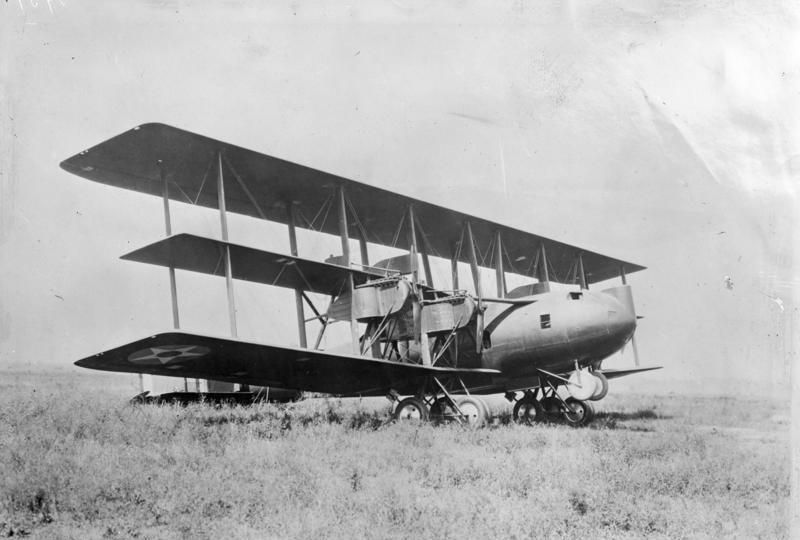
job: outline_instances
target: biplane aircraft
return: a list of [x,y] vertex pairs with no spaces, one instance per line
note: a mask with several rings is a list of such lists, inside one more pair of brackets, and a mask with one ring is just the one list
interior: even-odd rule
[[[196,379],[239,385],[238,393],[253,396],[265,387],[274,392],[313,392],[344,396],[386,396],[395,403],[393,415],[398,419],[442,419],[481,424],[489,414],[481,395],[504,393],[514,404],[514,419],[526,423],[559,418],[574,426],[587,423],[594,416],[591,402],[607,395],[609,379],[657,368],[637,367],[625,370],[602,369],[602,362],[633,339],[637,318],[626,274],[645,269],[641,266],[396,193],[161,124],[141,125],[64,160],[60,167],[85,179],[162,197],[167,237],[121,257],[125,259],[169,268],[174,328],[77,361],[78,366],[94,369]],[[237,338],[234,280],[241,280],[294,289],[300,347],[245,341]],[[231,337],[200,335],[179,330],[175,270],[223,276],[227,287]],[[287,225],[290,253],[274,253],[228,241],[228,211]],[[171,233],[170,201],[180,201],[220,210],[221,239]],[[298,227],[341,237],[342,255],[323,261],[299,257],[296,231]],[[321,350],[322,336],[337,320],[348,324],[351,343],[346,353]],[[433,282],[431,257],[450,260],[453,280],[446,286]],[[369,244],[399,248],[403,254],[372,264],[369,257]],[[481,278],[482,268],[494,269],[497,294],[489,295]],[[459,264],[470,265],[472,292],[465,291],[459,282]],[[507,291],[506,274],[524,276],[528,283]],[[588,287],[612,279],[621,278],[621,284],[597,290]],[[330,300],[327,309],[320,309],[310,298],[321,294]],[[308,324],[319,325],[317,336],[309,345]],[[351,239],[361,247],[358,262],[351,251]]]

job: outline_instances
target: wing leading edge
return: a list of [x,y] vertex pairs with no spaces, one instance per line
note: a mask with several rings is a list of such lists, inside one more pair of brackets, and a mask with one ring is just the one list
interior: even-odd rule
[[255,343],[232,339],[177,332],[154,335],[77,361],[78,366],[98,370],[217,380],[236,383],[287,388],[345,396],[385,395],[391,389],[403,394],[415,394],[425,380],[432,376],[459,376],[468,387],[489,386],[499,371],[488,369],[459,369],[434,367],[388,361],[380,359]]

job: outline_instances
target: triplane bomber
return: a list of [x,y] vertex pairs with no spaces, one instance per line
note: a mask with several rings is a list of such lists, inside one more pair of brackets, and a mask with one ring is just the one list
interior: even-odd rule
[[[224,396],[250,400],[266,394],[273,398],[293,397],[304,391],[344,396],[386,396],[394,402],[395,419],[446,420],[481,425],[489,414],[481,395],[504,393],[514,404],[514,419],[525,424],[556,418],[578,427],[593,418],[592,402],[607,394],[609,379],[658,368],[637,367],[625,370],[602,369],[603,361],[633,340],[637,319],[627,275],[644,267],[399,194],[161,124],[140,125],[61,162],[62,169],[93,181],[162,197],[167,237],[121,257],[169,268],[174,329],[79,360],[76,365],[94,369],[206,380],[210,392],[185,392],[160,397],[204,398]],[[294,289],[300,347],[250,342],[237,338],[234,283],[236,279]],[[180,331],[175,270],[193,271],[224,277],[227,289],[231,337],[224,338]],[[228,211],[288,225],[290,254],[276,253],[228,242]],[[171,233],[170,201],[180,201],[220,210],[221,239]],[[340,236],[342,255],[322,262],[298,256],[296,227]],[[350,325],[351,347],[347,353],[324,351],[320,347],[327,329],[338,320]],[[433,282],[431,257],[445,258],[451,262],[452,280],[447,288]],[[406,254],[370,263],[369,244],[403,249]],[[470,265],[473,293],[460,288],[458,263]],[[480,268],[494,269],[496,292],[490,297]],[[531,279],[529,283],[507,291],[507,272]],[[619,277],[621,285],[590,291],[590,285]],[[311,299],[318,294],[330,299],[326,310]],[[359,257],[350,252],[351,237],[359,242]],[[309,345],[308,325],[318,325],[318,331]]]

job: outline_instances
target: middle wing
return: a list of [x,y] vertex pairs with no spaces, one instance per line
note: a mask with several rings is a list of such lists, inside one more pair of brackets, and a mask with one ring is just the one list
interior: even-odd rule
[[346,396],[384,395],[391,389],[403,394],[415,394],[423,383],[432,376],[445,377],[459,376],[468,387],[490,386],[493,377],[500,371],[488,369],[461,369],[434,367],[305,349],[291,348],[178,332],[170,332],[156,335],[76,361],[76,365],[98,370],[217,380],[236,383],[279,387]]
[[224,276],[224,249],[230,249],[232,273],[234,278],[265,284],[336,296],[343,292],[348,275],[352,274],[357,285],[371,279],[386,277],[386,273],[379,270],[369,271],[265,251],[219,240],[183,233],[174,235],[124,255],[122,259],[152,264],[220,276]]

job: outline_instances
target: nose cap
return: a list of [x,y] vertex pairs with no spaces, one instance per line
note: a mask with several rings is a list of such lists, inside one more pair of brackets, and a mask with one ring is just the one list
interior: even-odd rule
[[636,315],[630,286],[626,285],[601,291],[608,296],[608,328],[609,334],[617,338],[623,343],[627,342],[632,336],[636,327]]

